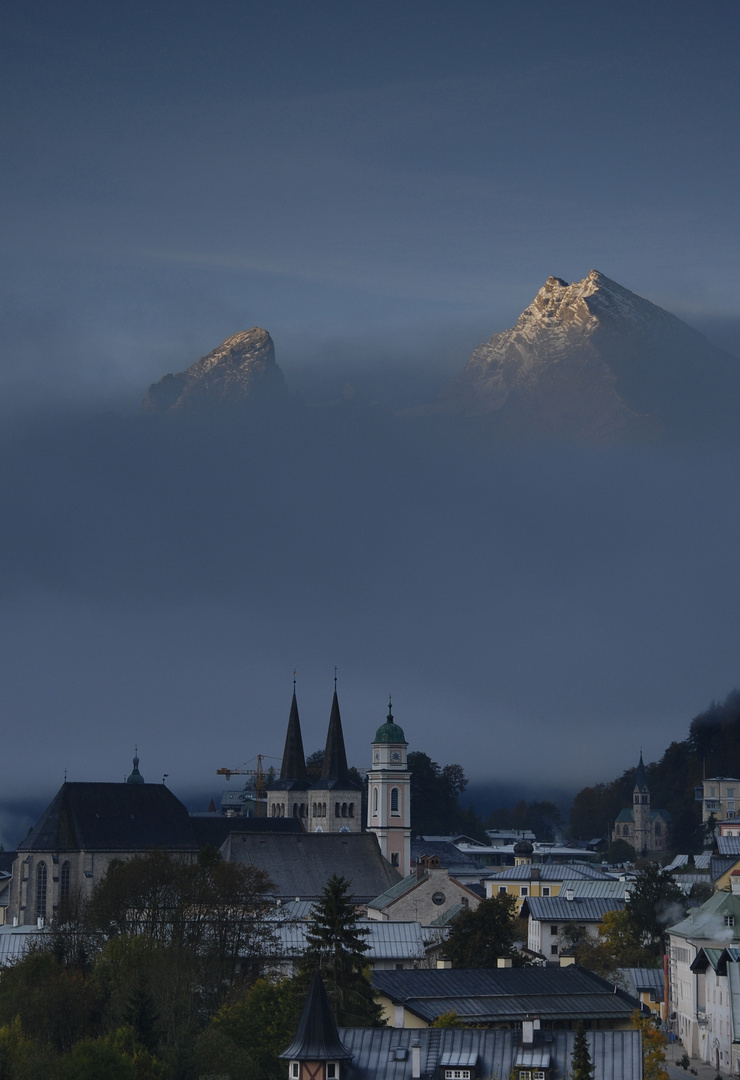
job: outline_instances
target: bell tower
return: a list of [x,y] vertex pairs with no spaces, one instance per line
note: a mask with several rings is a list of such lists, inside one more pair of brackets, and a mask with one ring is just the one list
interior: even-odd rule
[[411,846],[410,805],[410,783],[411,775],[407,767],[407,744],[403,731],[393,718],[390,700],[387,720],[377,731],[372,744],[372,765],[368,773],[368,829],[376,834],[383,856],[405,876],[410,873]]

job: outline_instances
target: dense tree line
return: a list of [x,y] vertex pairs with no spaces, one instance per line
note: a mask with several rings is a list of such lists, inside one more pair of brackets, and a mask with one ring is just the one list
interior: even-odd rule
[[[683,852],[696,853],[702,850],[706,835],[701,823],[701,810],[694,797],[694,789],[704,776],[723,775],[737,775],[740,768],[740,691],[734,690],[722,704],[714,703],[691,722],[687,739],[669,744],[660,761],[646,766],[646,775],[653,807],[667,809],[672,817],[672,847]],[[575,838],[609,837],[616,817],[622,809],[631,805],[636,772],[636,768],[630,768],[614,781],[584,788],[575,797],[570,816],[569,832]]]
[[113,1080],[189,1080],[217,1076],[222,1080],[282,1080],[285,1070],[277,1055],[290,1044],[311,978],[317,967],[323,972],[339,1022],[361,1025],[380,1022],[364,966],[365,944],[356,929],[357,914],[345,879],[332,878],[314,912],[314,922],[303,967],[297,978],[270,981],[260,978],[274,938],[268,895],[270,883],[263,871],[224,861],[212,850],[204,850],[195,864],[158,851],[112,866],[87,902],[73,901],[60,916],[44,948],[37,948],[19,963],[0,971],[0,1080],[83,1080],[102,1077]]
[[408,753],[408,767],[411,772],[411,828],[414,835],[439,835],[464,834],[486,843],[485,827],[475,810],[460,806],[459,797],[466,789],[468,781],[460,764],[440,765],[420,750]]

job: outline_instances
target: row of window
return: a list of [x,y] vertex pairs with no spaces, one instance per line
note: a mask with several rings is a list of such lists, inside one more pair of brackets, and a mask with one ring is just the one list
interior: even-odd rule
[[[395,815],[400,815],[399,806],[399,789],[396,787],[392,787],[390,794],[390,812]],[[372,810],[373,816],[378,816],[378,809],[379,789],[375,786],[373,789],[373,806]]]
[[[335,802],[334,815],[337,818],[354,818],[354,802],[345,803]],[[308,817],[308,805],[304,803],[294,803],[293,807],[292,816],[302,819]],[[312,808],[312,817],[327,817],[327,803],[313,803]],[[286,817],[286,803],[272,803],[271,817]]]
[[[48,872],[46,863],[42,861],[37,864],[36,875],[36,885],[35,908],[36,918],[47,918],[47,900]],[[70,887],[70,861],[64,861],[61,867],[60,874],[60,900],[68,899]]]
[[[519,894],[521,897],[525,897],[529,896],[529,885],[521,885]],[[549,886],[543,886],[540,893],[542,897],[549,897],[551,893]],[[507,894],[508,890],[506,885],[498,885],[498,892],[501,894]]]

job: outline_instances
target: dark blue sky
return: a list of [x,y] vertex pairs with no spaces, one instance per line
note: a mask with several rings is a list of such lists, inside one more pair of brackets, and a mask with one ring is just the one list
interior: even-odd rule
[[[74,434],[69,411],[134,413],[150,381],[186,367],[231,334],[258,324],[270,330],[289,386],[330,400],[347,381],[417,400],[459,373],[476,343],[511,325],[550,274],[579,281],[594,267],[740,354],[738,69],[740,8],[733,3],[278,2],[26,2],[5,5],[0,38],[2,161],[0,168],[0,415],[22,425],[3,474],[2,707],[7,728],[5,792],[53,791],[68,766],[74,779],[120,779],[138,741],[145,778],[215,788],[215,767],[281,751],[295,665],[309,751],[324,742],[336,662],[351,757],[360,766],[391,691],[412,746],[442,761],[459,760],[472,776],[572,784],[605,779],[684,736],[690,717],[738,683],[737,468],[720,454],[516,464],[424,463],[411,455],[396,479],[390,455],[360,464],[357,487],[341,448],[312,485],[300,455],[263,476],[274,517],[248,518],[232,488],[212,511],[179,503],[144,448],[101,449],[101,433],[118,438],[111,418]],[[218,577],[231,558],[235,567],[233,596]]]
[[0,62],[3,108],[2,219],[6,382],[36,376],[68,391],[113,392],[127,385],[135,396],[148,381],[206,351],[230,332],[256,324],[270,329],[286,372],[320,359],[332,343],[392,356],[402,347],[416,346],[428,364],[459,365],[480,338],[509,325],[549,274],[579,280],[592,266],[688,320],[738,319],[738,9],[734,3],[372,3],[29,3],[5,10]]

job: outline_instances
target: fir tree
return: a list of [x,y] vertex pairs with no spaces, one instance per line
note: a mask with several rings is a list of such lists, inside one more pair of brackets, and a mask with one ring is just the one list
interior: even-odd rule
[[571,1080],[594,1080],[594,1068],[591,1058],[589,1045],[583,1025],[579,1023],[577,1028],[571,1061]]
[[321,973],[337,1024],[341,1026],[376,1026],[381,1024],[381,1010],[375,1001],[373,991],[365,969],[368,946],[363,933],[357,926],[358,917],[350,892],[350,881],[335,873],[326,883],[320,899],[312,908],[313,923],[307,934],[308,947],[301,965],[302,978],[307,984],[318,967]]

